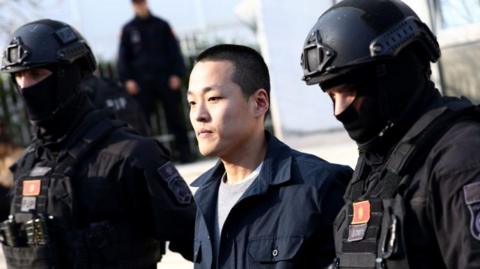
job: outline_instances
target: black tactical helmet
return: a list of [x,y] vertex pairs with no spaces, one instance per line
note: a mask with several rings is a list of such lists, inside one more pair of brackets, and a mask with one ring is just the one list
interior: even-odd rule
[[83,74],[92,73],[96,67],[96,62],[91,50],[85,39],[71,26],[62,22],[45,19],[27,23],[16,30],[10,43],[4,52],[0,69],[1,71],[11,73],[32,68],[53,65],[78,63]]
[[308,35],[305,42],[301,60],[304,73],[303,79],[307,85],[320,84],[348,73],[364,65],[395,57],[403,50],[413,44],[419,44],[421,49],[418,53],[424,54],[429,61],[436,62],[440,56],[440,50],[436,38],[430,30],[408,6],[401,1],[393,0],[345,0],[332,7],[322,14]]

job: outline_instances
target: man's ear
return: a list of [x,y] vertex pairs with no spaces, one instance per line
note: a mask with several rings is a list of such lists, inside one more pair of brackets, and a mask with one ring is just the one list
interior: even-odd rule
[[260,88],[251,96],[251,100],[252,100],[255,107],[254,108],[254,113],[256,117],[266,116],[267,113],[269,109],[269,96],[266,90],[262,88]]

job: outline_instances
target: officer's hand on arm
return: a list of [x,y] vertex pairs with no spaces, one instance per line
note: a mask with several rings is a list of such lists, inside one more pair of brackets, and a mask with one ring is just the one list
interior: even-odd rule
[[124,82],[128,93],[133,96],[137,95],[138,94],[140,90],[138,85],[136,81],[134,80],[128,80]]
[[316,241],[314,242],[316,251],[315,259],[312,262],[313,268],[334,268],[330,267],[335,257],[335,251],[333,227],[335,219],[337,215],[344,205],[344,201],[343,196],[348,183],[350,181],[352,174],[352,169],[346,166],[344,166],[335,170],[330,170],[326,179],[323,175],[319,175],[318,178],[325,178],[323,181],[322,186],[318,191],[319,202],[319,211],[321,218],[321,222],[317,225],[315,233]]
[[191,234],[190,231],[186,231],[186,233],[185,238],[189,238],[191,236],[192,240],[180,240],[170,241],[169,247],[168,247],[171,251],[176,252],[181,254],[183,258],[193,262],[193,235],[194,237],[193,230],[192,230]]
[[193,196],[186,183],[177,170],[169,160],[167,162],[158,167],[156,173],[163,179],[162,183],[166,183],[166,191],[165,196],[159,201],[152,200],[152,202],[157,203],[157,209],[160,211],[166,210],[163,216],[159,216],[157,222],[162,222],[162,226],[167,228],[163,231],[156,231],[159,237],[170,241],[169,248],[170,250],[181,254],[187,260],[193,261],[194,238],[196,207]]
[[169,79],[169,86],[171,90],[179,90],[181,87],[182,82],[180,77],[176,75],[171,75]]
[[136,149],[140,155],[136,163],[143,172],[145,178],[149,202],[154,223],[154,237],[160,240],[170,242],[169,247],[171,251],[179,252],[185,259],[193,260],[193,249],[196,208],[193,198],[188,186],[175,167],[169,160],[166,152],[156,140],[154,143],[144,143]]

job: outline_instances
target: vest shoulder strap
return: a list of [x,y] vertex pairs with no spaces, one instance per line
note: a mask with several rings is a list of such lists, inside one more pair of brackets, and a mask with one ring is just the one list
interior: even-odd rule
[[[385,166],[380,174],[382,178],[369,192],[369,196],[388,198],[393,198],[403,177],[416,170],[424,161],[433,147],[448,130],[455,124],[452,123],[465,119],[480,119],[480,108],[472,105],[471,102],[465,99],[454,99],[448,101],[442,106],[425,113],[409,130],[395,147],[386,162]],[[360,191],[363,182],[357,178],[356,188],[352,188],[351,198],[354,200],[358,199],[363,195],[363,187]],[[361,176],[361,173],[356,176]]]
[[453,123],[462,119],[475,117],[474,113],[476,108],[468,101],[459,98],[458,100],[447,102],[446,105],[433,110],[423,115],[406,134],[397,145],[390,156],[387,162],[386,169],[395,174],[403,175],[412,170],[413,166],[421,164],[433,147],[444,134],[454,125]]
[[106,118],[97,123],[84,134],[80,140],[75,143],[64,153],[65,159],[61,161],[55,170],[61,171],[65,174],[70,176],[73,174],[73,170],[78,162],[82,160],[90,151],[93,148],[106,138],[110,134],[115,130],[120,128],[124,126],[124,123]]
[[378,185],[375,192],[380,193],[383,198],[393,198],[403,177],[417,170],[419,166],[423,164],[428,155],[432,149],[445,133],[450,130],[454,123],[464,119],[479,118],[476,112],[476,108],[470,102],[462,99],[458,99],[446,103],[446,105],[433,110],[423,115],[414,125],[400,141],[392,152],[386,163],[382,176],[382,191]]
[[9,167],[9,170],[14,174],[14,178],[16,178],[23,173],[32,169],[35,163],[36,156],[37,144],[36,142],[33,142],[25,149],[21,155],[14,164]]

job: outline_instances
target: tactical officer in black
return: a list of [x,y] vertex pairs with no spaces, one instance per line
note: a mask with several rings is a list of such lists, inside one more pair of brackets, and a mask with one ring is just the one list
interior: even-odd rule
[[350,137],[358,143],[359,159],[352,179],[346,193],[346,205],[337,217],[335,225],[336,253],[334,268],[480,268],[480,127],[477,109],[465,98],[442,97],[430,79],[430,62],[436,62],[440,56],[439,46],[434,35],[410,8],[400,1],[392,0],[345,0],[335,5],[322,14],[306,39],[302,57],[304,79],[308,85],[318,84],[333,100],[335,117],[343,124]]
[[155,16],[149,11],[146,0],[131,0],[136,16],[123,27],[118,57],[118,71],[119,79],[124,82],[128,92],[135,97],[145,111],[146,120],[150,124],[150,116],[154,113],[156,100],[160,100],[165,113],[168,128],[175,138],[175,144],[180,156],[180,161],[187,162],[191,160],[191,152],[187,132],[187,124],[182,109],[181,78],[185,73],[185,66],[178,42],[169,24],[162,19]]
[[170,249],[178,251],[187,257],[191,257],[195,209],[190,192],[175,168],[168,160],[167,152],[154,140],[140,137],[120,123],[110,118],[107,111],[94,110],[85,93],[78,89],[82,77],[93,72],[95,68],[95,59],[87,43],[79,33],[67,24],[51,20],[41,20],[26,24],[17,29],[3,56],[1,70],[10,74],[26,107],[28,116],[36,132],[34,140],[13,168],[15,183],[10,218],[0,226],[4,253],[9,268],[155,268],[163,253],[165,241],[171,241]]
[[150,127],[143,114],[143,110],[138,102],[133,97],[128,94],[122,84],[118,81],[109,78],[101,77],[91,74],[82,79],[81,88],[82,90],[86,91],[87,95],[95,107],[101,109],[106,108],[110,109],[116,118],[125,122],[136,131],[140,134],[146,136],[150,135],[151,132]]

